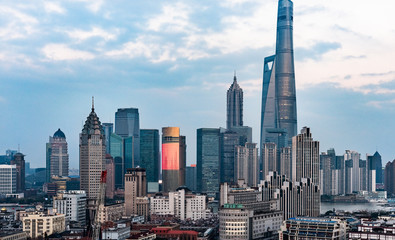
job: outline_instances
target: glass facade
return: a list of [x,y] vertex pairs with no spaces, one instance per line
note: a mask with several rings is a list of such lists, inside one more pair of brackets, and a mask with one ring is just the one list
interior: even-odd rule
[[197,188],[198,192],[206,193],[210,196],[214,197],[219,194],[220,172],[220,133],[220,129],[202,128],[197,130]]
[[115,170],[115,174],[114,183],[115,189],[119,188],[123,188],[125,168],[124,163],[124,155],[123,138],[114,133],[112,133],[110,137],[111,146],[110,150],[110,154],[113,158],[114,160]]
[[160,147],[159,138],[159,130],[155,129],[140,129],[140,167],[146,169],[147,182],[158,182],[159,178],[160,164],[160,154],[159,145]]
[[237,133],[229,131],[227,131],[220,134],[220,157],[221,155],[220,162],[220,182],[225,182],[232,183],[236,182],[237,178],[236,180],[234,175],[235,157],[235,146],[241,145],[240,144],[240,137]]

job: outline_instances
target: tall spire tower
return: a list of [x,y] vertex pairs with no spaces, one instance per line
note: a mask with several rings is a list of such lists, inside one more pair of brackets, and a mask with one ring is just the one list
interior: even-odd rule
[[236,71],[235,71],[232,85],[230,87],[227,92],[227,129],[231,129],[232,127],[236,127],[243,126],[243,92],[237,82]]
[[295,81],[294,62],[293,39],[293,2],[290,0],[279,0],[278,7],[276,53],[276,55],[265,58],[264,65],[263,81],[261,123],[261,147],[266,142],[277,142],[280,135],[282,136],[287,135],[286,145],[292,144],[292,137],[297,135],[297,119],[296,98]]

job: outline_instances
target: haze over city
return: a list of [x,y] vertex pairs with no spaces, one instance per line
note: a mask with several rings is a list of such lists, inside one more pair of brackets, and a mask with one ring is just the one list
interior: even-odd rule
[[[91,97],[95,95],[95,110],[102,122],[113,122],[117,108],[134,107],[139,108],[141,128],[161,128],[167,126],[179,126],[187,141],[187,163],[194,163],[196,159],[196,128],[226,126],[226,90],[232,82],[235,69],[240,86],[244,89],[244,124],[253,128],[253,142],[259,142],[263,57],[274,54],[277,0],[256,1],[229,0],[220,2],[206,1],[120,1],[116,4],[105,1],[61,1],[55,2],[39,1],[16,4],[13,0],[0,3],[0,76],[0,99],[1,125],[0,152],[19,147],[33,167],[43,167],[45,163],[45,144],[59,127],[65,133],[69,144],[70,166],[78,169],[78,136],[91,107]],[[339,1],[308,0],[295,2],[294,39],[298,118],[298,131],[304,126],[310,126],[315,140],[320,141],[322,152],[333,146],[339,155],[346,149],[372,154],[378,149],[383,158],[383,164],[395,158],[393,137],[395,133],[393,122],[395,115],[395,71],[393,61],[395,50],[395,29],[391,22],[393,1]]]

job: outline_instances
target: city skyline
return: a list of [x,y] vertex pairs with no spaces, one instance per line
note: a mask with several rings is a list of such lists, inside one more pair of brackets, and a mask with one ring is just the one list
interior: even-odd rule
[[[187,165],[196,162],[196,128],[226,127],[226,90],[232,81],[233,69],[237,70],[238,81],[244,92],[244,125],[253,127],[253,142],[259,142],[263,58],[274,53],[277,1],[248,1],[232,0],[221,3],[197,2],[193,1],[189,4],[165,1],[155,6],[151,3],[125,3],[127,7],[112,6],[102,1],[92,4],[87,2],[22,4],[12,4],[11,0],[0,4],[0,10],[3,14],[3,29],[0,33],[1,44],[0,59],[1,86],[0,95],[0,111],[2,115],[0,152],[19,147],[32,167],[43,167],[45,158],[45,144],[54,129],[61,128],[68,137],[71,169],[78,166],[78,137],[90,106],[90,99],[93,94],[96,100],[96,111],[102,122],[113,122],[117,108],[134,107],[139,109],[141,129],[160,129],[166,126],[179,126],[188,141]],[[389,19],[392,2],[386,2],[387,9],[371,2],[350,1],[346,3],[338,1],[325,2],[308,0],[295,7],[294,38],[298,108],[298,131],[308,125],[321,144],[321,152],[333,147],[339,155],[347,149],[372,154],[377,150],[382,155],[383,165],[395,158],[391,138],[395,133],[391,120],[395,115],[395,70],[390,60],[394,53],[395,29],[381,24]],[[142,10],[128,17],[127,8]],[[88,20],[79,22],[75,20],[63,26],[67,21],[75,18]],[[25,115],[29,115],[29,124],[25,124]]]

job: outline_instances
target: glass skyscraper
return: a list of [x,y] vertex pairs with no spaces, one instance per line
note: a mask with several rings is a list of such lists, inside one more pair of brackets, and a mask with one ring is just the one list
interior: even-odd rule
[[159,130],[155,129],[140,129],[140,167],[146,169],[146,174],[147,182],[158,182],[159,178],[160,166],[160,147]]
[[[136,167],[140,165],[140,130],[139,117],[139,113],[137,108],[120,108],[115,114],[115,133],[120,136],[124,138],[131,137],[125,143],[133,145],[129,146],[125,146],[125,148],[131,155],[130,159],[124,159],[126,160],[125,165],[132,167]],[[127,154],[127,158],[130,156]]]
[[207,193],[209,196],[214,197],[219,194],[220,178],[220,161],[221,157],[220,144],[220,129],[214,128],[201,128],[197,130],[197,191],[200,192]]
[[294,63],[293,40],[293,2],[290,0],[279,0],[278,7],[277,32],[276,49],[276,54],[264,59],[264,67],[262,97],[261,126],[261,147],[266,142],[276,142],[272,139],[277,139],[279,135],[276,130],[283,134],[287,134],[288,138],[288,145],[291,145],[293,136],[297,135],[297,121],[296,98],[295,82]]

